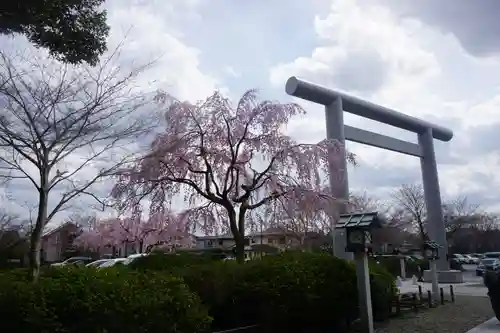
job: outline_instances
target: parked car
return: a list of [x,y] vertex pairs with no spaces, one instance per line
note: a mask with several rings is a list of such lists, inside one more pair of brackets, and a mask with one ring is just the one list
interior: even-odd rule
[[459,264],[465,264],[467,263],[467,259],[462,255],[457,253],[453,254],[452,253],[451,259],[458,263]]
[[109,259],[105,262],[98,266],[99,269],[103,268],[107,268],[112,267],[118,265],[123,265],[127,258],[115,258],[113,259]]
[[105,263],[111,259],[100,259],[91,262],[86,265],[86,267],[90,267],[97,268],[101,265]]
[[148,253],[139,253],[135,254],[129,255],[123,263],[124,265],[128,265],[138,258],[149,255]]
[[476,275],[478,276],[482,276],[484,275],[486,271],[492,271],[500,273],[500,252],[490,252],[484,254],[484,258],[480,261],[476,269]]
[[50,265],[53,266],[57,266],[76,265],[85,265],[93,261],[93,259],[89,257],[71,257],[60,263],[54,263]]
[[479,260],[475,257],[471,255],[467,254],[462,256],[465,258],[467,264],[477,264]]

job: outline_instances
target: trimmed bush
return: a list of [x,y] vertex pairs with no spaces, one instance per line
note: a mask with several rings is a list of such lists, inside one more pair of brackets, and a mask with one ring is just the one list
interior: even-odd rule
[[[178,273],[183,275],[186,282],[200,297],[208,307],[210,315],[214,318],[213,330],[227,329],[255,324],[260,324],[268,329],[295,332],[321,330],[343,331],[349,323],[359,316],[355,269],[353,265],[343,260],[335,258],[328,254],[290,251],[278,255],[266,256],[260,260],[253,260],[240,265],[234,262],[223,262],[206,265],[193,266]],[[389,312],[390,303],[395,292],[394,279],[386,270],[380,267],[374,267],[372,274],[372,297],[375,319],[385,319]]]
[[395,284],[395,277],[382,265],[371,262],[370,264],[371,288],[371,295],[374,321],[382,321],[388,318],[391,313],[392,302],[397,293],[397,290]]
[[150,272],[146,274],[114,269],[98,270],[83,268],[58,268],[47,271],[36,285],[24,280],[19,273],[13,274],[0,274],[0,318],[2,325],[12,331],[19,332],[95,333],[160,332],[184,333],[205,332],[209,326],[210,321],[205,308],[201,306],[199,298],[188,289],[180,278]]
[[233,262],[224,262],[209,266],[192,267],[185,272],[184,278],[192,290],[196,291],[209,308],[210,314],[214,319],[214,330],[231,328],[260,323],[263,327],[293,332],[305,329],[342,329],[349,322],[357,317],[356,279],[354,270],[348,263],[325,254],[318,254],[295,252],[289,252],[277,255],[267,256],[260,260],[255,260],[240,264]]
[[186,253],[177,253],[171,254],[157,253],[153,253],[149,255],[137,258],[129,264],[129,267],[135,270],[144,271],[164,271],[170,272],[178,269],[183,268],[214,263],[217,259],[209,255],[205,255]]

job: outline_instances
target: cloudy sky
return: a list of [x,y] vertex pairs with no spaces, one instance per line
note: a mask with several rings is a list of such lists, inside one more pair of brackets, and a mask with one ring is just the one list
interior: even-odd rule
[[[450,143],[436,143],[442,195],[446,198],[464,195],[490,209],[500,210],[500,158],[499,151],[500,109],[500,22],[495,18],[500,10],[500,2],[493,0],[420,0],[254,0],[107,0],[109,23],[112,29],[109,41],[111,47],[127,36],[123,57],[139,62],[161,57],[153,71],[146,73],[149,79],[159,81],[165,89],[180,98],[194,101],[205,97],[215,89],[220,89],[235,99],[248,88],[259,88],[262,97],[286,101],[292,99],[283,92],[287,77],[295,76],[358,96],[414,116],[451,128],[456,134]],[[419,159],[349,142],[348,148],[358,155],[359,166],[349,171],[349,181],[352,189],[383,197],[392,189],[404,183],[421,182]],[[305,141],[317,141],[325,137],[324,113],[321,108],[306,102],[300,103],[309,110],[308,118],[296,119],[288,129],[296,138]],[[415,142],[417,137],[409,133],[346,114],[346,124],[379,132]],[[7,43],[27,47],[23,37]]]

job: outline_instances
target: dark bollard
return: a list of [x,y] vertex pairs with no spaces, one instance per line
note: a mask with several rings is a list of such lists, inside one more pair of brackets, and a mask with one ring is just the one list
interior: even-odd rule
[[419,298],[421,302],[423,298],[423,296],[422,286],[420,286],[419,284],[418,288]]
[[440,291],[440,300],[442,305],[444,305],[444,290],[441,286]]
[[417,303],[417,297],[416,293],[413,293],[412,296],[412,305],[415,312],[419,311],[418,310]]
[[401,311],[400,298],[398,297],[397,296],[395,301],[396,301],[395,307],[396,305],[396,314],[399,315]]
[[432,295],[430,290],[428,290],[427,293],[427,298],[428,296],[427,300],[428,306],[430,308],[432,308]]
[[453,287],[453,285],[450,285],[450,291],[451,301],[454,302],[455,302],[455,297]]

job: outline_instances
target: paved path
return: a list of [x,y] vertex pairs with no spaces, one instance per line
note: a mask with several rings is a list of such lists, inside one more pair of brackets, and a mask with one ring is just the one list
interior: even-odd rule
[[[478,296],[487,296],[487,288],[484,286],[482,278],[475,275],[475,265],[463,265],[466,270],[463,274],[464,278],[464,283],[458,284],[453,284],[454,293],[457,295]],[[407,293],[418,292],[418,285],[423,286],[422,287],[424,294],[428,290],[432,290],[432,284],[430,283],[419,282],[417,285],[413,285],[411,279],[402,282],[402,286],[399,289],[401,293]],[[439,284],[440,287],[442,287],[445,294],[448,295],[450,294],[450,284]]]
[[[460,284],[453,284],[454,293],[457,295],[478,296],[487,296],[487,288],[484,286],[482,278],[475,275],[475,265],[464,265],[465,270],[464,275],[464,283]],[[466,332],[467,333],[500,333],[500,322],[495,318],[491,318],[491,319],[476,327]],[[432,290],[432,284],[419,282],[417,285],[413,285],[411,280],[402,281],[402,285],[399,289],[401,293],[418,292],[418,286],[421,285],[424,293],[428,290]],[[439,286],[443,288],[445,294],[449,295],[450,291],[449,284],[440,284]]]
[[[482,283],[472,282],[467,282],[460,284],[453,284],[454,295],[480,296],[487,296],[487,289]],[[399,288],[401,293],[417,293],[419,284],[425,294],[428,290],[432,290],[432,283],[423,283],[419,282],[417,285],[413,285],[411,280],[409,281],[407,280],[402,282],[402,284]],[[450,284],[439,284],[439,287],[442,287],[445,294],[448,295],[450,294]]]
[[496,333],[500,332],[500,322],[495,318],[493,318],[476,327],[472,329],[465,333]]

